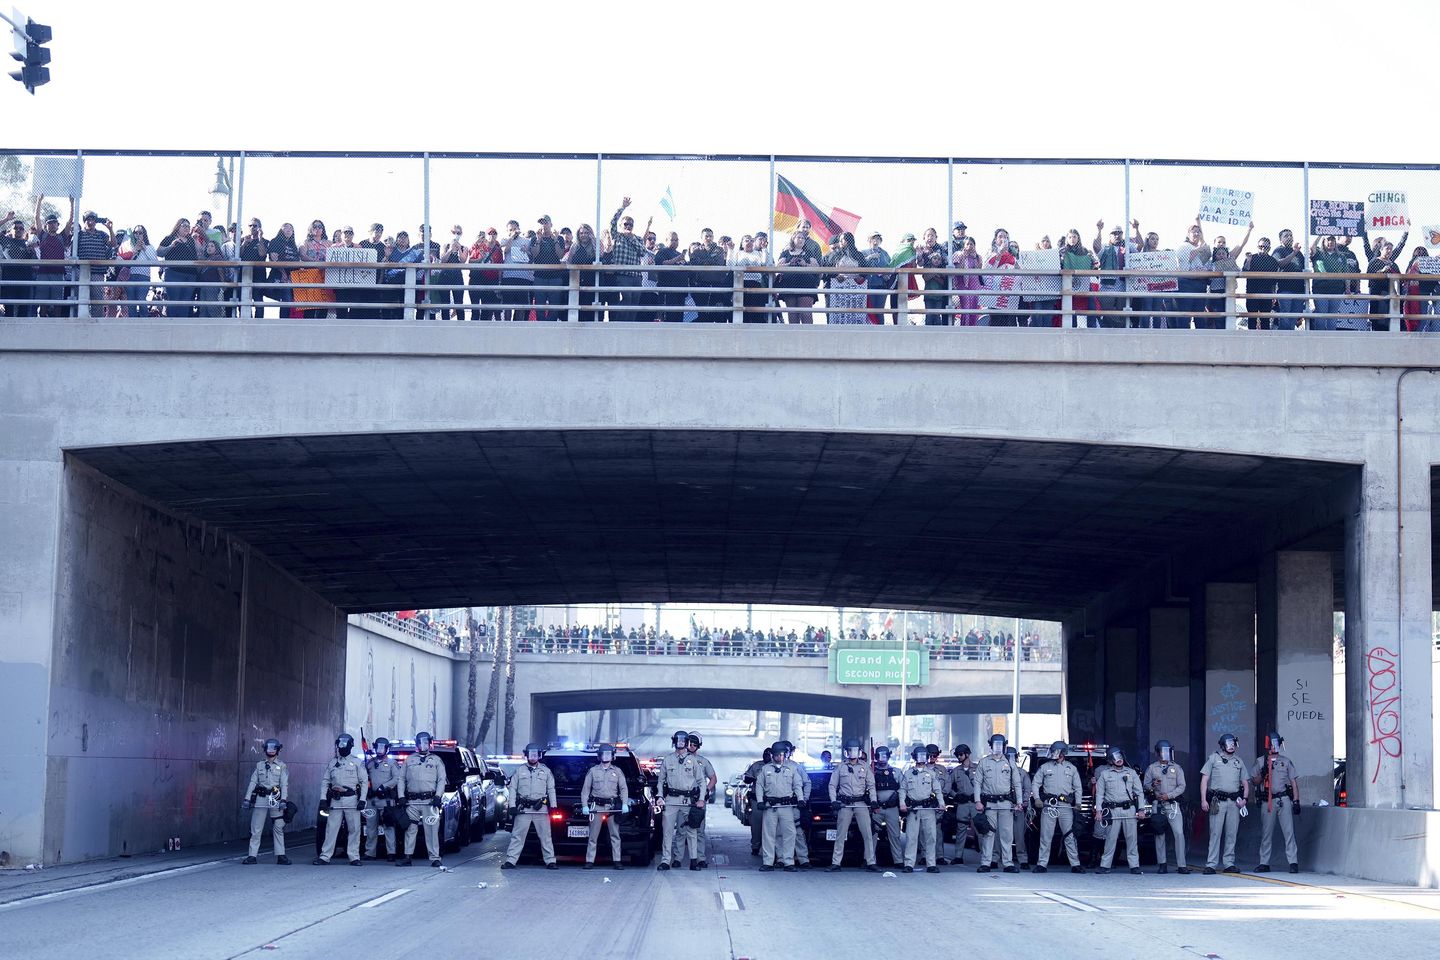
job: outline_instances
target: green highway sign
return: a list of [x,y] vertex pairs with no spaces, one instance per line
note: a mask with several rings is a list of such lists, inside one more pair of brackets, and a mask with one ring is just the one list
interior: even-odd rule
[[[902,652],[898,644],[888,648],[840,647],[832,651],[832,680],[840,684],[901,685]],[[928,663],[920,649],[910,649],[904,652],[905,676],[904,682],[911,686],[919,686],[928,680]]]

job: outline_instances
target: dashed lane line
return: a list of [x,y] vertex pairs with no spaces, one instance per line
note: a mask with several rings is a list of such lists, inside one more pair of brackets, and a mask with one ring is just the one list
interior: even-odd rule
[[1035,894],[1040,897],[1081,912],[1103,912],[1103,908],[1050,891],[1036,890]]
[[411,892],[411,888],[399,888],[379,897],[358,905],[359,909],[373,908],[377,907],[385,903]]
[[720,891],[720,897],[724,911],[736,911],[744,909],[742,904],[737,894],[731,891]]
[[228,862],[236,862],[234,857],[224,859],[163,870],[117,880],[102,881],[84,886],[43,894],[39,894],[0,904],[0,912],[8,911],[41,903],[55,901],[138,884],[154,880],[212,869]]

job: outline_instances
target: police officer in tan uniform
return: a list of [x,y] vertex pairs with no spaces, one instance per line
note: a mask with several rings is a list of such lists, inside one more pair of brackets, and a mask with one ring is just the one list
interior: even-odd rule
[[801,802],[796,808],[797,829],[795,843],[795,864],[799,867],[808,869],[810,866],[807,836],[808,832],[800,819],[802,811],[806,810],[812,794],[813,784],[805,768],[794,759],[795,747],[792,741],[784,740],[787,753],[787,761],[798,777],[802,786]]
[[1155,848],[1159,874],[1167,874],[1167,834],[1174,836],[1177,873],[1188,875],[1191,871],[1187,864],[1185,848],[1184,823],[1179,801],[1186,788],[1186,780],[1182,767],[1174,761],[1171,742],[1163,739],[1155,744],[1157,759],[1146,770],[1143,781],[1147,793],[1152,799],[1152,816],[1163,818],[1164,823],[1155,823]]
[[[699,753],[703,740],[700,734],[694,731],[689,731],[686,738],[688,751],[700,765],[704,781],[702,790],[707,808],[712,810],[715,799],[715,789],[718,782],[718,777],[714,767],[707,757]],[[693,871],[707,868],[706,853],[706,826],[703,820],[700,826],[689,828],[695,842],[696,852],[690,866]],[[683,836],[677,835],[672,855],[672,861],[678,862],[681,858],[681,849],[683,845]]]
[[621,838],[617,817],[628,814],[630,805],[627,781],[621,770],[613,764],[615,749],[613,745],[602,742],[597,749],[598,764],[587,771],[580,795],[581,813],[589,818],[586,857],[583,869],[593,869],[596,857],[599,834],[603,826],[608,828],[614,869],[623,871]]
[[1014,824],[1013,809],[1020,799],[1020,771],[1005,755],[1006,738],[1000,734],[993,734],[989,741],[990,753],[979,762],[974,778],[977,792],[974,808],[976,814],[987,813],[994,827],[980,838],[980,864],[976,872],[989,873],[997,840],[999,844],[1003,872],[1016,873],[1012,849]]
[[795,863],[796,812],[803,799],[802,781],[809,780],[796,765],[787,762],[789,752],[788,741],[777,741],[772,747],[772,762],[764,766],[757,777],[755,807],[763,815],[761,872],[772,872],[777,858],[785,872],[797,872]]
[[912,873],[918,861],[923,859],[927,862],[926,873],[939,873],[936,858],[937,813],[944,806],[943,783],[934,766],[928,763],[925,747],[917,746],[912,752],[913,765],[903,773],[899,789],[900,813],[907,816],[905,835],[906,839],[903,872]]
[[1256,759],[1252,780],[1259,791],[1258,799],[1261,804],[1262,831],[1257,872],[1269,872],[1274,829],[1278,820],[1285,845],[1285,854],[1289,872],[1298,874],[1298,849],[1295,838],[1293,817],[1298,816],[1301,809],[1296,769],[1293,763],[1283,752],[1284,738],[1272,730],[1266,737],[1267,753]]
[[1123,830],[1130,873],[1140,875],[1137,822],[1137,815],[1144,815],[1141,808],[1143,789],[1139,778],[1133,769],[1126,764],[1123,750],[1118,746],[1110,746],[1107,752],[1109,762],[1096,773],[1095,814],[1106,818],[1105,841],[1098,873],[1109,874],[1119,836]]
[[704,806],[705,775],[703,766],[688,749],[688,733],[680,729],[671,736],[675,752],[664,757],[659,767],[657,790],[663,804],[661,862],[657,870],[666,871],[680,868],[681,859],[674,856],[678,830],[693,867],[699,860],[693,828],[687,825],[691,806]]
[[426,851],[432,867],[441,867],[440,822],[447,777],[443,761],[431,752],[432,735],[424,730],[416,734],[416,751],[406,759],[401,768],[401,779],[398,787],[400,799],[404,802],[409,823],[404,838],[404,859],[397,861],[397,866],[412,866],[419,828],[423,826]]
[[1084,873],[1085,869],[1081,866],[1073,830],[1075,809],[1083,793],[1083,783],[1077,768],[1068,759],[1068,745],[1063,741],[1055,741],[1050,746],[1048,762],[1041,766],[1033,779],[1029,797],[1032,804],[1039,806],[1041,819],[1035,873],[1046,873],[1056,827],[1061,831],[1064,848],[1072,873]]
[[397,804],[399,794],[400,766],[388,753],[390,744],[387,738],[376,738],[374,746],[374,755],[366,764],[369,777],[369,792],[366,809],[362,815],[365,822],[365,859],[373,859],[377,856],[379,836],[385,836],[388,863],[397,860],[396,834],[393,824],[385,822],[387,812]]
[[557,805],[553,772],[541,762],[543,748],[538,744],[531,742],[524,749],[526,764],[515,773],[510,782],[516,812],[513,819],[512,836],[501,869],[514,869],[524,847],[529,831],[533,827],[537,835],[546,869],[558,869],[548,812]]
[[875,763],[873,774],[877,807],[875,814],[879,822],[883,823],[893,865],[900,866],[904,860],[904,843],[899,810],[899,772],[890,765],[890,747],[883,745],[875,747]]
[[[763,751],[761,759],[751,763],[742,778],[745,784],[753,788],[759,773],[765,764],[772,762],[773,757],[771,748],[767,746]],[[763,818],[752,807],[750,815],[751,847],[752,856],[759,856],[761,852],[761,838],[763,823]]]
[[[959,744],[954,751],[957,762],[948,772],[945,791],[948,802],[954,805],[956,828],[955,855],[949,862],[955,864],[962,864],[966,839],[974,815],[975,787],[973,781],[974,765],[971,760],[971,749],[968,744]],[[941,841],[941,851],[943,855],[943,835]]]
[[829,783],[829,793],[832,804],[837,813],[835,842],[828,872],[840,871],[851,820],[855,822],[862,840],[866,871],[876,872],[874,835],[871,826],[870,807],[876,803],[874,776],[870,765],[862,759],[863,745],[859,739],[852,738],[845,741],[843,747],[843,762],[833,770]]
[[351,866],[361,866],[360,853],[362,837],[360,813],[364,806],[368,789],[368,774],[361,759],[351,755],[355,741],[349,734],[343,733],[335,740],[336,755],[327,766],[322,782],[321,795],[329,804],[322,850],[312,863],[316,865],[328,865],[333,855],[342,816],[347,828],[347,853]]
[[256,863],[264,827],[267,822],[271,825],[272,847],[278,865],[287,865],[291,863],[285,852],[285,821],[283,813],[288,796],[288,767],[278,758],[283,746],[278,739],[270,738],[264,742],[265,759],[257,761],[251,776],[242,805],[251,808],[251,830],[248,854],[241,864],[251,865]]
[[1015,853],[1015,858],[1021,870],[1030,871],[1026,838],[1029,808],[1028,799],[1032,793],[1033,781],[1031,775],[1020,766],[1018,759],[1018,750],[1013,746],[1007,746],[1005,752],[1007,757],[1015,766],[1020,779],[1020,800],[1016,803],[1013,814],[1013,830]]
[[1201,770],[1201,811],[1209,814],[1209,839],[1205,875],[1214,875],[1223,857],[1223,872],[1239,873],[1234,865],[1236,837],[1238,833],[1241,809],[1248,803],[1249,774],[1242,759],[1237,755],[1238,741],[1233,734],[1224,734],[1218,741],[1220,749],[1210,755]]

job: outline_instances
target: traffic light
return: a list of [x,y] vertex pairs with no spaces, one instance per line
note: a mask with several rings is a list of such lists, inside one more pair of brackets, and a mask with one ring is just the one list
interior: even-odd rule
[[52,27],[36,23],[33,19],[27,19],[23,32],[17,25],[13,30],[14,46],[12,57],[21,62],[21,69],[11,72],[10,76],[21,82],[33,96],[36,87],[49,82],[50,72],[47,66],[51,59],[51,51],[44,46],[52,40]]

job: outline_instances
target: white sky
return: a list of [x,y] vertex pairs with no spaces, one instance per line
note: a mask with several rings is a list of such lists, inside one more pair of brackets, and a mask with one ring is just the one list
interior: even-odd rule
[[[0,89],[1,146],[17,148],[355,149],[1052,157],[1145,157],[1382,162],[1440,160],[1440,136],[1429,114],[1440,3],[1402,0],[1377,7],[1320,0],[1299,4],[968,4],[886,7],[867,2],[679,4],[621,9],[615,3],[505,5],[253,2],[245,5],[26,1],[26,13],[54,27],[52,81],[31,98],[13,80]],[[420,161],[248,161],[244,215],[260,215],[271,233],[282,220],[415,229],[423,211]],[[1003,224],[1024,244],[1074,225],[1089,239],[1099,218],[1113,225],[1124,217],[1123,173],[1117,168],[1002,167],[956,167],[954,211],[979,235]],[[560,224],[595,221],[595,162],[432,162],[431,223],[474,229],[551,213]],[[706,225],[737,236],[768,224],[769,185],[767,165],[605,162],[602,219],[630,192],[638,219],[669,228],[655,201],[667,185],[675,191],[682,239]],[[882,229],[892,250],[901,231],[945,226],[945,167],[781,165],[814,199],[862,214],[861,230]],[[94,159],[88,163],[85,204],[123,224],[145,221],[153,237],[208,204],[213,159]],[[1131,212],[1171,245],[1194,212],[1202,184],[1255,190],[1258,233],[1302,226],[1300,177],[1284,171],[1135,168]],[[1373,189],[1409,189],[1414,220],[1440,223],[1440,175],[1315,173],[1312,197],[1357,200]]]

